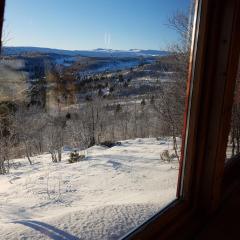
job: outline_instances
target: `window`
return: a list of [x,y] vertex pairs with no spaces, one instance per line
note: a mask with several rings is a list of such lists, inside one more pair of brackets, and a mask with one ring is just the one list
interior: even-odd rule
[[240,138],[239,133],[240,135],[239,128],[240,121],[239,116],[240,118],[239,111],[239,87],[240,79],[239,68],[238,71],[236,81],[234,96],[234,101],[232,109],[231,126],[228,139],[228,143],[226,153],[226,160],[228,160],[239,154],[240,150]]
[[[186,91],[186,108],[182,107],[184,101],[174,101],[176,105],[172,105],[178,91],[184,89],[174,81],[187,76],[185,57],[180,59],[180,65],[173,64],[174,57],[180,57],[179,53],[158,57],[159,61],[153,55],[149,63],[145,55],[137,58],[137,64],[126,70],[133,58],[119,59],[119,54],[127,54],[118,51],[98,49],[94,52],[108,54],[100,57],[90,55],[92,51],[84,51],[78,56],[65,57],[60,61],[56,56],[64,52],[39,49],[19,49],[3,48],[1,71],[5,79],[16,79],[10,84],[5,84],[3,92],[12,92],[13,85],[19,95],[13,95],[15,102],[25,96],[25,85],[31,89],[26,106],[20,104],[21,108],[4,99],[1,104],[2,138],[2,175],[0,179],[4,185],[1,199],[4,212],[1,216],[2,220],[1,235],[16,238],[21,237],[30,238],[47,236],[51,238],[96,238],[117,239],[124,236],[129,239],[153,239],[159,236],[163,239],[179,236],[190,236],[196,229],[219,205],[228,131],[225,124],[230,122],[231,99],[237,70],[236,60],[239,59],[240,39],[238,28],[240,17],[240,3],[233,0],[221,2],[213,1],[196,1],[193,23],[193,40],[189,49],[189,41],[183,55],[189,50],[190,68]],[[148,120],[149,114],[143,115],[143,110],[147,104],[153,104],[152,111],[158,108],[156,118],[166,125],[155,125]],[[116,95],[109,98],[110,88],[106,91],[107,86],[96,88],[95,82],[104,81],[110,77],[117,86]],[[168,178],[163,185],[152,180],[160,181],[159,174],[166,171],[175,176],[174,191],[164,187],[172,185]],[[179,119],[182,125],[176,128],[170,116],[167,120],[162,117],[172,109],[181,114],[174,115],[174,119]],[[137,85],[139,93],[143,93],[144,98],[134,99],[134,93],[129,94]],[[133,116],[133,127],[124,132],[128,116]],[[154,81],[157,67],[161,67],[160,78],[168,81]],[[34,146],[36,131],[39,139],[44,139],[43,146]],[[147,77],[156,88],[146,87],[143,78]],[[156,151],[164,150],[155,158],[153,137],[158,146]],[[73,71],[87,69],[87,75],[75,75]],[[125,76],[131,73],[138,79],[130,79],[127,87]],[[105,43],[110,44],[111,35],[105,32]],[[172,144],[175,148],[173,152],[161,147]],[[175,198],[178,168],[180,173],[178,183],[177,198]],[[11,133],[14,126],[18,132],[13,135],[17,142],[13,141]],[[96,68],[105,73],[96,78]],[[145,97],[156,90],[162,94]],[[165,201],[160,201],[160,184]],[[20,185],[25,195],[18,196]],[[181,126],[184,126],[184,134],[181,140]],[[20,63],[14,59],[20,53]],[[88,83],[83,86],[78,86],[83,80]],[[150,133],[162,136],[146,137]],[[177,146],[182,143],[182,155]],[[72,145],[64,145],[72,138]],[[19,52],[10,55],[7,50]],[[9,212],[10,203],[15,212]],[[105,121],[112,123],[104,128]],[[136,49],[126,52],[136,54]],[[148,176],[144,177],[143,171],[148,171]],[[195,216],[199,217],[198,222],[193,221]],[[113,102],[108,105],[103,105],[109,100]],[[51,66],[52,56],[56,62]],[[47,55],[46,59],[41,60],[43,54]],[[144,88],[139,87],[139,82],[143,83]],[[25,202],[26,193],[30,201]],[[24,157],[12,155],[21,153]],[[181,76],[181,66],[185,70]],[[22,134],[26,129],[29,135]],[[181,24],[184,18],[178,18]],[[171,141],[168,132],[172,132]],[[152,165],[152,161],[161,163]],[[45,184],[42,190],[40,182]],[[127,109],[127,114],[120,116]],[[177,156],[181,157],[179,165]],[[109,54],[113,63],[109,62]],[[181,100],[185,97],[180,93]],[[12,95],[5,94],[6,98]]]
[[[1,65],[1,94],[2,164],[0,170],[6,187],[1,191],[4,195],[3,236],[10,234],[11,227],[15,227],[25,237],[30,239],[33,233],[40,237],[60,234],[63,238],[67,233],[77,238],[96,239],[118,239],[138,227],[176,199],[178,178],[180,166],[182,133],[184,119],[186,87],[192,30],[193,8],[188,1],[180,4],[174,0],[169,4],[164,4],[157,1],[142,1],[138,5],[128,2],[106,1],[102,2],[96,1],[64,2],[52,1],[46,11],[44,20],[39,10],[45,7],[46,1],[36,2],[8,0],[6,4]],[[18,233],[12,233],[12,238],[18,238]],[[16,13],[20,12],[24,17],[20,19]],[[91,8],[91,15],[86,14]],[[140,12],[136,16],[133,11]],[[66,18],[61,17],[65,12]],[[162,6],[167,12],[162,11]]]

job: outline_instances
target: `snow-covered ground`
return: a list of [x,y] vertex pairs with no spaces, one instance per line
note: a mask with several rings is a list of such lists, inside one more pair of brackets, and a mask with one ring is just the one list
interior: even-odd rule
[[86,151],[86,159],[80,162],[69,164],[67,160],[70,153],[64,152],[62,163],[52,163],[49,154],[44,154],[33,158],[34,164],[29,166],[27,159],[15,159],[9,174],[0,177],[0,239],[54,239],[58,240],[75,239],[118,239],[141,224],[156,213],[170,202],[175,199],[178,171],[178,164],[176,160],[170,163],[160,161],[160,153],[167,149],[172,153],[172,141],[157,140],[153,138],[122,141],[122,145],[109,148],[98,146],[93,146]]

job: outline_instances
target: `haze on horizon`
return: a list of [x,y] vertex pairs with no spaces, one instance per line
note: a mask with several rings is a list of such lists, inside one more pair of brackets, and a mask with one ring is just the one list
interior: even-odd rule
[[177,41],[177,34],[166,24],[169,17],[178,10],[188,11],[190,4],[190,0],[171,0],[167,1],[161,0],[96,0],[40,0],[6,0],[6,4],[4,28],[4,34],[5,46],[18,46],[39,47],[70,50],[90,50],[99,48],[123,50],[136,49],[143,49],[166,50],[170,43]]

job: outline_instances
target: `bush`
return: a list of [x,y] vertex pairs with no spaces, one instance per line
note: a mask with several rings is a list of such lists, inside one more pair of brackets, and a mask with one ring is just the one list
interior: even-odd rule
[[122,110],[122,106],[119,104],[117,104],[116,107],[116,112],[120,112]]
[[177,158],[176,154],[174,153],[173,152],[170,156],[170,157],[172,160],[176,158]]
[[107,141],[103,141],[105,142],[101,142],[100,145],[103,146],[111,148],[112,147],[116,146],[120,146],[121,144],[121,142],[117,142]]
[[155,99],[154,96],[151,96],[150,103],[151,104],[153,105],[155,103]]
[[79,161],[85,159],[85,155],[78,155],[80,154],[76,151],[70,153],[70,157],[68,161],[70,163],[74,163]]
[[146,104],[146,103],[145,99],[142,99],[141,104],[143,106],[147,105]]
[[168,150],[164,150],[164,151],[160,153],[160,158],[163,162],[164,161],[170,162],[171,160],[170,155]]

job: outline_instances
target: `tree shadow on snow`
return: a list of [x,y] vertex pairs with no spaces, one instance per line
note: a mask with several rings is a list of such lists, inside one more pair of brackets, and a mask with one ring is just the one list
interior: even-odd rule
[[31,228],[44,234],[50,238],[54,240],[79,240],[81,239],[68,233],[55,227],[45,223],[39,221],[29,220],[23,220],[21,221],[15,221],[14,223],[22,224],[23,225]]

